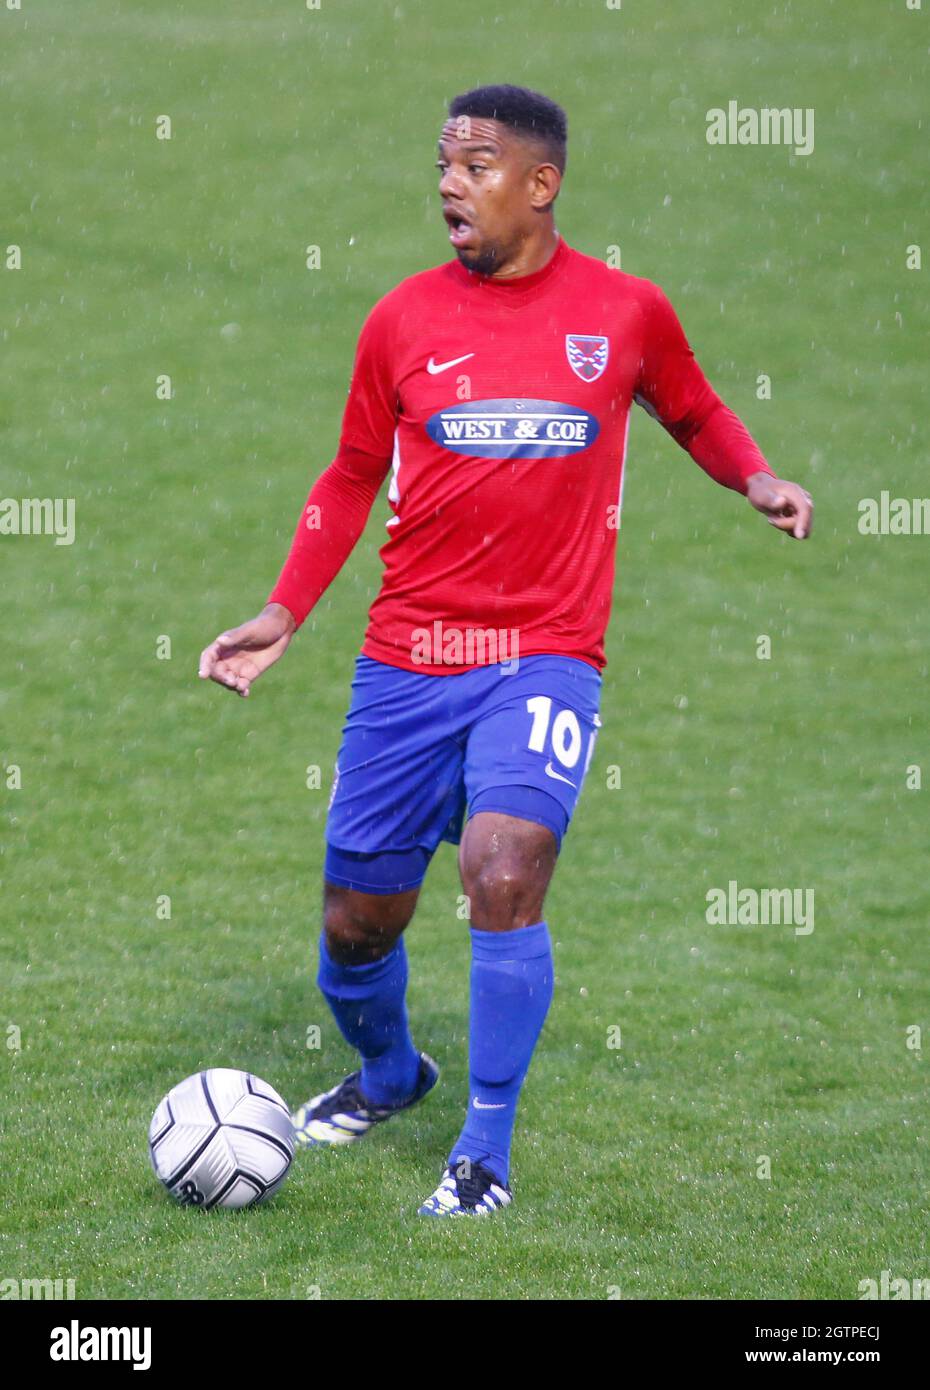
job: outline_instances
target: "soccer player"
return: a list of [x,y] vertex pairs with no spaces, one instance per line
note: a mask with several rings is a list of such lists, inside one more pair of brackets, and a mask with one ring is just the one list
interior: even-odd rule
[[646,408],[715,481],[741,494],[776,527],[801,540],[811,533],[811,499],[802,486],[776,478],[747,430],[705,380],[665,294],[652,282],[620,272],[567,246],[555,226],[554,209],[566,163],[566,117],[555,102],[523,88],[493,85],[454,98],[439,141],[439,194],[455,259],[405,280],[375,305],[361,331],[337,456],[314,485],[277,584],[260,616],[221,634],[202,654],[199,674],[247,697],[255,680],[284,654],[296,631],[346,561],[389,471],[384,573],[356,667],[327,820],[324,901],[317,981],[346,1040],[360,1055],[360,1069],[295,1112],[297,1139],[306,1146],[347,1144],[423,1099],[437,1082],[438,1066],[411,1040],[405,1001],[407,966],[403,938],[431,857],[442,839],[459,844],[459,868],[470,909],[471,951],[468,1109],[435,1191],[419,1209],[432,1217],[487,1214],[511,1203],[510,1152],[517,1103],[553,991],[552,956],[543,900],[594,749],[629,411],[634,400]]

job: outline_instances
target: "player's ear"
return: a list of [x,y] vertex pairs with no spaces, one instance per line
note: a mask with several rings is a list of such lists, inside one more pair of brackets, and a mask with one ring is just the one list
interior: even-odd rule
[[547,210],[555,200],[559,192],[561,184],[561,173],[555,165],[546,163],[535,166],[532,172],[532,180],[531,199],[534,209],[542,211]]

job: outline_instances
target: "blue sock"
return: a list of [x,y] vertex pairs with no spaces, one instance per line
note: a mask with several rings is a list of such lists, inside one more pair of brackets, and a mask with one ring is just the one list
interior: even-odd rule
[[471,929],[472,949],[470,1026],[469,1041],[470,1083],[468,1115],[460,1137],[450,1152],[450,1168],[463,1157],[485,1164],[504,1185],[508,1182],[511,1140],[519,1094],[553,994],[552,946],[545,921],[512,931],[495,933]]
[[325,936],[321,933],[317,982],[346,1041],[360,1053],[362,1060],[360,1087],[365,1097],[376,1104],[392,1104],[408,1098],[415,1088],[420,1058],[410,1038],[405,1001],[407,979],[407,958],[402,938],[386,957],[368,964],[345,966],[333,960],[326,948]]

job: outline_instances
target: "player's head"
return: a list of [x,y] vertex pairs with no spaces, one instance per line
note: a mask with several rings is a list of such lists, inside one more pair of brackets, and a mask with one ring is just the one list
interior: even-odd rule
[[529,237],[537,234],[544,223],[549,226],[566,162],[567,122],[563,108],[541,94],[513,85],[479,87],[452,99],[439,143],[440,192],[451,241],[460,261],[469,269],[490,275],[515,258]]

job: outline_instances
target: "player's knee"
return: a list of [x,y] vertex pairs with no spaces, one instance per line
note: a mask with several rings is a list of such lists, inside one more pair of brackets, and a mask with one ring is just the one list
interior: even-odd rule
[[479,930],[508,931],[541,921],[544,898],[557,856],[557,846],[553,833],[542,825],[512,818],[502,813],[481,812],[468,821],[462,841],[460,863],[463,885],[469,900],[471,924]]
[[327,949],[332,959],[342,964],[366,964],[382,958],[391,950],[412,916],[416,898],[416,892],[382,896],[361,893],[327,884],[324,893],[323,927]]
[[536,876],[518,858],[499,854],[484,856],[476,862],[463,864],[464,886],[469,899],[471,924],[479,930],[511,930],[534,921],[541,905],[542,892]]

